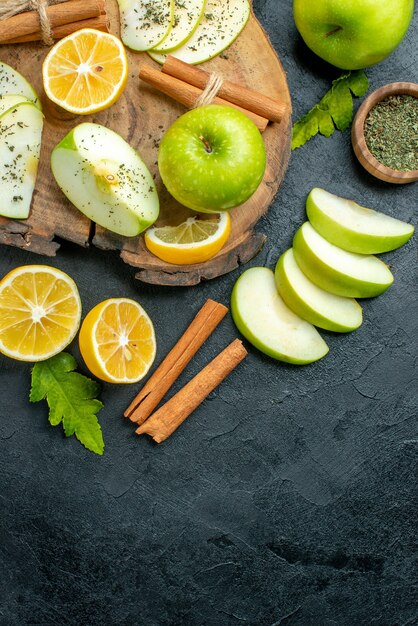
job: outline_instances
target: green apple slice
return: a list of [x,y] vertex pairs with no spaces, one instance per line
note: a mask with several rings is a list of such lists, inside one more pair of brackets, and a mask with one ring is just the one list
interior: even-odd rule
[[152,51],[163,54],[167,54],[180,47],[188,41],[197,28],[203,15],[204,8],[207,0],[174,0],[174,17],[173,26],[163,41],[157,46]]
[[351,332],[360,326],[362,322],[362,309],[356,300],[332,294],[315,285],[301,270],[295,260],[293,250],[289,249],[280,257],[276,266],[275,275],[276,285],[281,296],[288,307],[299,316],[314,325],[324,329],[336,332]]
[[0,178],[1,182],[0,205],[0,215],[17,219],[24,219],[28,217],[39,163],[43,122],[43,113],[31,102],[22,102],[3,113],[0,118]]
[[174,0],[118,0],[120,14],[121,32],[121,39],[126,46],[136,51],[145,51],[157,46],[165,39],[172,27],[174,19]]
[[1,96],[0,94],[0,116],[10,109],[19,104],[24,102],[34,104],[33,102],[26,97],[22,95],[9,95]]
[[406,243],[414,233],[414,227],[407,223],[387,215],[362,206],[351,200],[339,197],[322,189],[314,188],[308,196],[306,203],[307,212],[309,220],[316,230],[331,243],[348,251],[364,254],[372,254],[385,252],[396,249]]
[[0,95],[3,96],[11,94],[16,95],[16,94],[26,96],[31,101],[41,110],[41,103],[35,91],[29,82],[18,72],[10,66],[0,61]]
[[273,273],[270,269],[262,267],[256,267],[245,271],[236,282],[232,292],[231,301],[231,311],[233,319],[238,329],[248,341],[265,354],[282,361],[295,364],[306,364],[319,360],[329,352],[328,347],[315,328],[309,323],[299,317],[287,307],[277,290]]
[[60,188],[72,203],[90,219],[107,229],[124,236],[135,236],[155,222],[159,212],[159,202],[156,188],[152,176],[136,151],[117,133],[101,125],[92,123],[83,123],[73,128],[53,150],[51,158],[52,172]]
[[[171,55],[190,64],[198,64],[206,61],[218,55],[230,45],[238,36],[247,22],[250,15],[250,5],[248,0],[229,0],[225,2],[218,0],[207,0],[206,6],[201,21],[193,34],[183,46],[173,51]],[[149,55],[156,61],[163,64],[167,56],[150,50]]]
[[330,243],[317,232],[309,222],[305,222],[295,235],[293,242],[293,250],[297,264],[308,278],[318,286],[331,293],[352,298],[374,297],[384,292],[392,283],[394,278],[387,265],[373,255],[362,255],[346,251]]

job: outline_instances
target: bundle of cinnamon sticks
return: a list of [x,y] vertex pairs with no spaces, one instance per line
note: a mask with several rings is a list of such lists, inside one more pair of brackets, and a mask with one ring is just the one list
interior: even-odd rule
[[[141,65],[139,75],[142,80],[177,101],[189,108],[193,108],[207,85],[210,75],[205,70],[188,64],[169,54],[160,72],[147,65]],[[280,122],[286,113],[286,105],[282,102],[273,99],[262,93],[227,80],[223,80],[217,95],[212,101],[213,103],[227,105],[240,110],[244,113],[254,122],[261,132],[265,130],[269,121]]]
[[221,382],[230,374],[248,354],[240,340],[234,340],[174,396],[153,413],[157,406],[199,349],[229,311],[226,306],[209,299],[195,317],[191,324],[123,414],[139,426],[136,431],[137,435],[148,434],[159,444],[168,438]]
[[[48,19],[53,39],[60,39],[82,28],[92,28],[103,31],[109,31],[108,18],[106,12],[105,0],[65,0],[55,4],[48,6],[45,14]],[[0,20],[0,44],[9,44],[39,41],[43,41],[43,33],[38,11],[30,10]]]

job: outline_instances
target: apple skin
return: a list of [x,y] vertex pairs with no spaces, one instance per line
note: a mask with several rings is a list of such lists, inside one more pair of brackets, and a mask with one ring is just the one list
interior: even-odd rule
[[411,21],[414,7],[414,0],[294,0],[293,7],[296,26],[306,44],[313,52],[326,61],[339,68],[349,70],[365,68],[380,62],[393,52],[403,39]]
[[263,139],[255,124],[244,114],[237,110],[227,106],[217,105],[207,105],[188,112],[176,120],[164,135],[159,148],[158,164],[161,177],[170,194],[180,203],[197,212],[216,213],[230,209],[243,203],[255,192],[263,178],[266,165],[266,154]]
[[[387,273],[387,283],[373,283],[369,281],[347,275],[332,267],[312,251],[305,238],[304,228],[305,224],[312,225],[305,223],[296,233],[293,240],[293,249],[296,261],[300,268],[307,277],[318,286],[327,291],[334,294],[351,298],[369,298],[379,295],[388,289],[394,280],[393,276],[387,266],[376,257],[372,257],[375,262],[381,263]],[[346,255],[355,254],[341,250]]]
[[[363,254],[374,254],[386,252],[399,248],[410,239],[414,232],[414,227],[411,225],[386,215],[359,205],[353,201],[333,195],[320,189],[314,188],[309,194],[306,201],[306,209],[309,220],[314,228],[326,239],[331,243],[348,251]],[[343,213],[348,213],[347,217],[352,219],[356,228],[350,228],[342,223]],[[335,209],[331,217],[332,212],[321,205],[321,195],[328,204],[335,202]],[[378,226],[380,220],[386,222],[386,231],[383,235],[384,229],[374,228],[373,222]]]
[[[286,305],[297,315],[317,327],[334,332],[347,333],[356,330],[362,323],[362,308],[355,300],[334,295],[321,289],[306,277],[294,261],[288,258],[293,256],[293,250],[290,249],[280,256],[275,269],[275,280],[278,291]],[[301,275],[302,284],[310,283],[309,290],[316,298],[315,306],[311,305],[302,292],[302,289],[296,290],[289,273],[289,261],[296,264],[295,270]],[[326,303],[327,313],[325,316],[325,307],[317,305]]]
[[[240,332],[252,345],[265,354],[277,360],[296,365],[306,365],[322,358],[328,353],[329,348],[316,329],[309,323],[298,316],[288,308],[277,291],[273,272],[269,269],[264,267],[254,267],[247,270],[239,277],[234,286],[231,296],[231,314],[234,322]],[[247,310],[243,311],[246,306]]]

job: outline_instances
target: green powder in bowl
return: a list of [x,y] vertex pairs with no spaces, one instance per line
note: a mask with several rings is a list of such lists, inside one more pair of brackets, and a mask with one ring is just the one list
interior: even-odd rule
[[389,96],[377,103],[370,111],[366,118],[364,125],[364,135],[368,149],[379,162],[392,169],[402,171],[418,170],[418,99],[412,95],[400,94]]

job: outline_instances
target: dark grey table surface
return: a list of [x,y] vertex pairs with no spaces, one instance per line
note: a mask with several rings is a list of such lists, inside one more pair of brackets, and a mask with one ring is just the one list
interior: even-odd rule
[[[102,459],[88,452],[73,438],[65,439],[61,429],[48,426],[46,404],[28,405],[30,366],[2,358],[0,362],[1,409],[0,424],[0,626],[47,625],[201,626],[364,625],[406,626],[418,623],[414,547],[417,516],[416,484],[417,412],[416,358],[417,306],[415,241],[384,257],[395,274],[395,283],[384,296],[364,302],[364,325],[349,336],[326,334],[331,353],[317,364],[300,368],[277,363],[251,348],[249,357],[168,442],[159,447],[146,438],[137,438],[121,414],[136,391],[131,387],[103,385],[104,408],[99,416],[107,446]],[[249,264],[273,267],[280,253],[291,245],[292,235],[305,218],[304,201],[312,186],[320,186],[408,221],[417,221],[417,185],[395,187],[374,180],[356,163],[347,133],[315,139],[293,154],[286,179],[260,228],[269,236],[264,250]],[[190,289],[147,286],[134,280],[134,271],[113,255],[64,243],[56,258],[45,261],[69,273],[78,283],[85,311],[106,297],[125,296],[138,299],[155,321],[159,362],[208,296],[228,304],[231,288],[242,270]],[[255,13],[266,28],[288,74],[296,119],[320,98],[339,72],[315,58],[300,41],[294,26],[290,1],[254,0]],[[418,80],[418,13],[401,47],[386,61],[367,72],[371,90],[394,80]],[[175,387],[179,387],[238,334],[229,316],[200,352]],[[1,246],[0,275],[21,264],[45,262],[44,258]],[[76,344],[70,349],[81,363]]]

